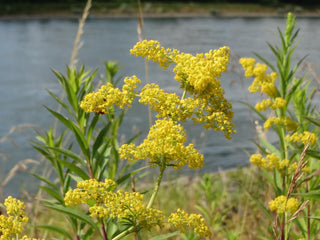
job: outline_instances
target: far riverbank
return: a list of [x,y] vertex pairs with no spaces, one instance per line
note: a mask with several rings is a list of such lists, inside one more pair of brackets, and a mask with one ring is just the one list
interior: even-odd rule
[[[146,18],[185,18],[202,17],[206,18],[213,17],[250,17],[254,18],[259,17],[286,17],[288,12],[293,12],[298,17],[320,17],[320,6],[308,7],[309,8],[295,5],[290,5],[274,7],[270,6],[264,6],[257,4],[217,4],[183,3],[157,4],[145,3],[143,6],[143,16]],[[82,6],[65,6],[47,5],[26,4],[19,6],[12,5],[1,6],[0,19],[5,20],[19,20],[42,19],[77,19],[81,16],[83,8]],[[134,4],[123,4],[118,6],[104,5],[93,5],[90,11],[90,18],[134,18],[138,17],[139,10],[136,3]]]

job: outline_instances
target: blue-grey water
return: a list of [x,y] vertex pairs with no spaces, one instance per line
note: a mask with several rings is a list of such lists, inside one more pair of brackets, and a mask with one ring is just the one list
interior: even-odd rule
[[[20,161],[26,159],[40,160],[40,156],[32,148],[29,140],[35,138],[35,131],[31,128],[26,128],[21,132],[13,132],[8,139],[4,139],[12,127],[29,124],[44,130],[53,124],[53,119],[43,106],[56,107],[45,88],[58,93],[60,88],[50,69],[56,69],[65,73],[65,66],[69,64],[73,43],[79,23],[75,20],[1,20],[0,25],[0,114],[1,118],[0,131],[0,165],[0,179],[4,179],[12,167]],[[277,36],[277,27],[284,28],[285,18],[169,18],[165,19],[145,19],[146,38],[158,40],[165,48],[175,48],[184,52],[195,53],[204,52],[224,46],[229,46],[235,59],[242,57],[252,57],[254,51],[272,61],[272,55],[265,42],[272,42],[279,43]],[[190,124],[186,124],[187,133],[189,142],[194,142],[196,146],[205,157],[205,167],[201,172],[215,171],[219,168],[226,169],[248,164],[247,152],[251,153],[255,151],[255,147],[250,140],[254,138],[254,132],[251,121],[251,116],[247,108],[236,101],[242,100],[254,103],[259,99],[259,95],[249,95],[247,89],[251,81],[245,79],[241,82],[241,72],[236,60],[234,60],[230,69],[221,79],[222,85],[225,89],[227,98],[234,104],[234,120],[237,132],[231,141],[226,140],[221,133],[203,130]],[[121,71],[122,75],[137,75],[140,79],[145,79],[143,60],[130,55],[129,50],[138,40],[136,19],[97,19],[91,18],[86,22],[82,39],[83,45],[78,54],[78,65],[85,64],[86,68],[98,68],[103,69],[103,60],[118,60],[123,67]],[[299,45],[294,57],[297,60],[308,54],[307,61],[315,63],[320,63],[320,18],[297,18],[297,27],[301,29],[299,36]],[[147,111],[145,107],[135,106],[136,108],[128,112],[121,130],[121,136],[129,137],[140,130],[147,132]],[[150,79],[169,91],[178,89],[178,85],[175,81],[173,73],[159,69],[157,64],[149,63]],[[5,187],[5,195],[16,194],[23,189],[34,189],[35,180],[24,171],[18,171],[17,175]],[[189,170],[185,169],[181,172],[189,175]]]

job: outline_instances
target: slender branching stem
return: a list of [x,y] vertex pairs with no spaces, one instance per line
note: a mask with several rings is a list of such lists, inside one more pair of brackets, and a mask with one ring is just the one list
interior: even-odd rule
[[101,218],[101,226],[102,224],[101,228],[103,236],[103,238],[104,240],[108,240],[108,239],[105,227],[104,222]]
[[147,208],[150,208],[152,205],[159,190],[160,185],[162,180],[163,174],[166,167],[167,166],[163,164],[163,165],[160,166],[160,170],[158,178],[152,195],[147,206]]
[[[310,219],[311,213],[310,208],[310,204],[308,204],[307,207],[307,240],[311,240],[311,223]],[[307,183],[306,181],[306,193],[310,192],[309,191],[308,181]]]

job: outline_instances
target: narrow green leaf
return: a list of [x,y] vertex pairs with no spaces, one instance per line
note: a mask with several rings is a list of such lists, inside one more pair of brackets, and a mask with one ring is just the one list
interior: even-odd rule
[[73,127],[72,126],[72,131],[73,131],[75,135],[80,148],[81,148],[81,150],[87,160],[90,159],[90,150],[88,144],[88,143],[85,138],[85,137],[81,131],[76,125],[72,123]]
[[86,166],[86,164],[82,158],[77,154],[70,150],[62,148],[56,147],[47,147],[47,149],[49,149],[53,151],[64,155],[74,160],[79,163],[83,166]]
[[63,190],[65,194],[70,188],[70,186],[71,178],[69,172],[68,174],[65,178],[64,185],[63,186]]
[[259,148],[262,153],[267,154],[267,152],[265,148],[260,145],[260,144],[253,140],[250,141],[252,142]]
[[126,180],[137,173],[143,170],[144,169],[149,168],[146,166],[141,168],[140,168],[127,174],[116,180],[117,185],[119,185]]
[[304,118],[308,120],[312,123],[316,125],[316,126],[320,126],[320,120],[318,120],[314,118],[306,116],[301,116]]
[[70,169],[70,171],[76,174],[81,178],[83,179],[81,180],[86,180],[90,179],[90,178],[84,170],[83,170],[74,163],[66,162],[68,161],[62,160],[60,158],[59,162],[60,162],[69,169]]
[[300,193],[295,193],[291,195],[296,195],[301,196],[307,199],[311,200],[315,200],[319,201],[320,199],[320,192],[318,191],[314,192]]
[[166,234],[157,236],[155,237],[150,238],[149,240],[164,240],[174,236],[176,236],[180,234],[179,231],[177,231],[175,232]]
[[71,85],[75,82],[70,79],[71,76],[70,75],[68,81],[65,82],[64,87],[66,94],[68,100],[70,104],[76,113],[77,111],[78,113],[78,108],[79,108],[78,104],[78,100],[76,94],[77,89],[75,87],[77,86],[73,86]]
[[73,240],[73,237],[70,236],[68,232],[61,228],[53,225],[37,225],[34,227],[39,228],[51,231],[58,233],[71,240]]
[[316,216],[315,217],[311,216],[309,218],[311,219],[320,220],[320,217]]
[[98,135],[93,145],[92,150],[92,158],[94,158],[99,148],[102,144],[104,141],[105,143],[105,139],[104,139],[106,135],[110,128],[110,124],[109,124],[103,128]]
[[275,153],[278,157],[282,156],[280,154],[280,151],[277,149],[279,148],[277,148],[270,143],[264,138],[260,136],[259,135],[259,139],[263,146],[267,149],[272,153]]
[[56,184],[53,183],[53,182],[46,178],[42,176],[32,173],[30,174],[42,181],[46,183],[50,186],[57,191],[59,191],[59,189]]
[[238,101],[238,102],[243,104],[247,106],[259,116],[262,120],[266,121],[267,119],[267,117],[266,117],[254,108],[254,107],[247,103],[242,101]]
[[91,218],[91,217],[83,213],[78,211],[64,206],[58,205],[47,205],[46,207],[68,215],[71,217],[77,218],[78,219],[86,223],[99,232],[99,228],[98,227],[95,223]]
[[48,187],[42,186],[38,186],[38,187],[46,192],[59,202],[62,203],[64,203],[64,200],[57,191],[55,191],[52,189]]
[[287,47],[285,39],[279,27],[278,29],[277,27],[278,31],[282,44],[282,49],[286,49]]
[[[92,133],[95,128],[98,121],[100,117],[100,114],[95,114],[97,115],[94,115],[93,119],[92,119],[87,131],[87,139],[91,139]],[[88,115],[89,117],[89,114]]]
[[73,174],[69,174],[69,175],[75,182],[79,182],[84,180],[82,178],[78,176]]
[[290,100],[296,92],[298,88],[301,84],[303,80],[302,78],[300,79],[298,79],[300,80],[296,82],[291,88],[288,94],[287,95],[287,100],[288,98],[287,102],[290,102]]
[[51,156],[46,150],[41,147],[43,146],[39,147],[34,145],[31,146],[38,151],[40,153],[48,160],[52,163],[53,163],[53,160]]
[[308,149],[306,153],[307,155],[319,160],[320,160],[320,152],[318,151]]
[[46,90],[60,105],[71,115],[75,118],[74,112],[71,109],[64,101],[52,92],[50,90],[46,89]]
[[62,123],[68,128],[71,130],[72,130],[72,121],[66,118],[61,114],[45,106],[46,109],[53,115]]
[[247,193],[251,198],[257,205],[271,222],[272,220],[273,222],[273,218],[269,212],[266,208],[258,199],[254,197],[249,193],[247,191]]

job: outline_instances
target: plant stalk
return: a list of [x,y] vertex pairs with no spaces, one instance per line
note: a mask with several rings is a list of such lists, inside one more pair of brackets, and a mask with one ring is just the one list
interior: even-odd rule
[[103,234],[103,238],[104,240],[108,240],[107,233],[106,232],[104,223],[102,219],[101,220],[101,225],[102,225],[101,229]]
[[153,193],[151,197],[147,206],[147,208],[150,208],[152,205],[158,192],[162,179],[164,171],[166,167],[167,166],[163,164],[163,165],[160,166],[160,170],[156,185],[155,186]]

